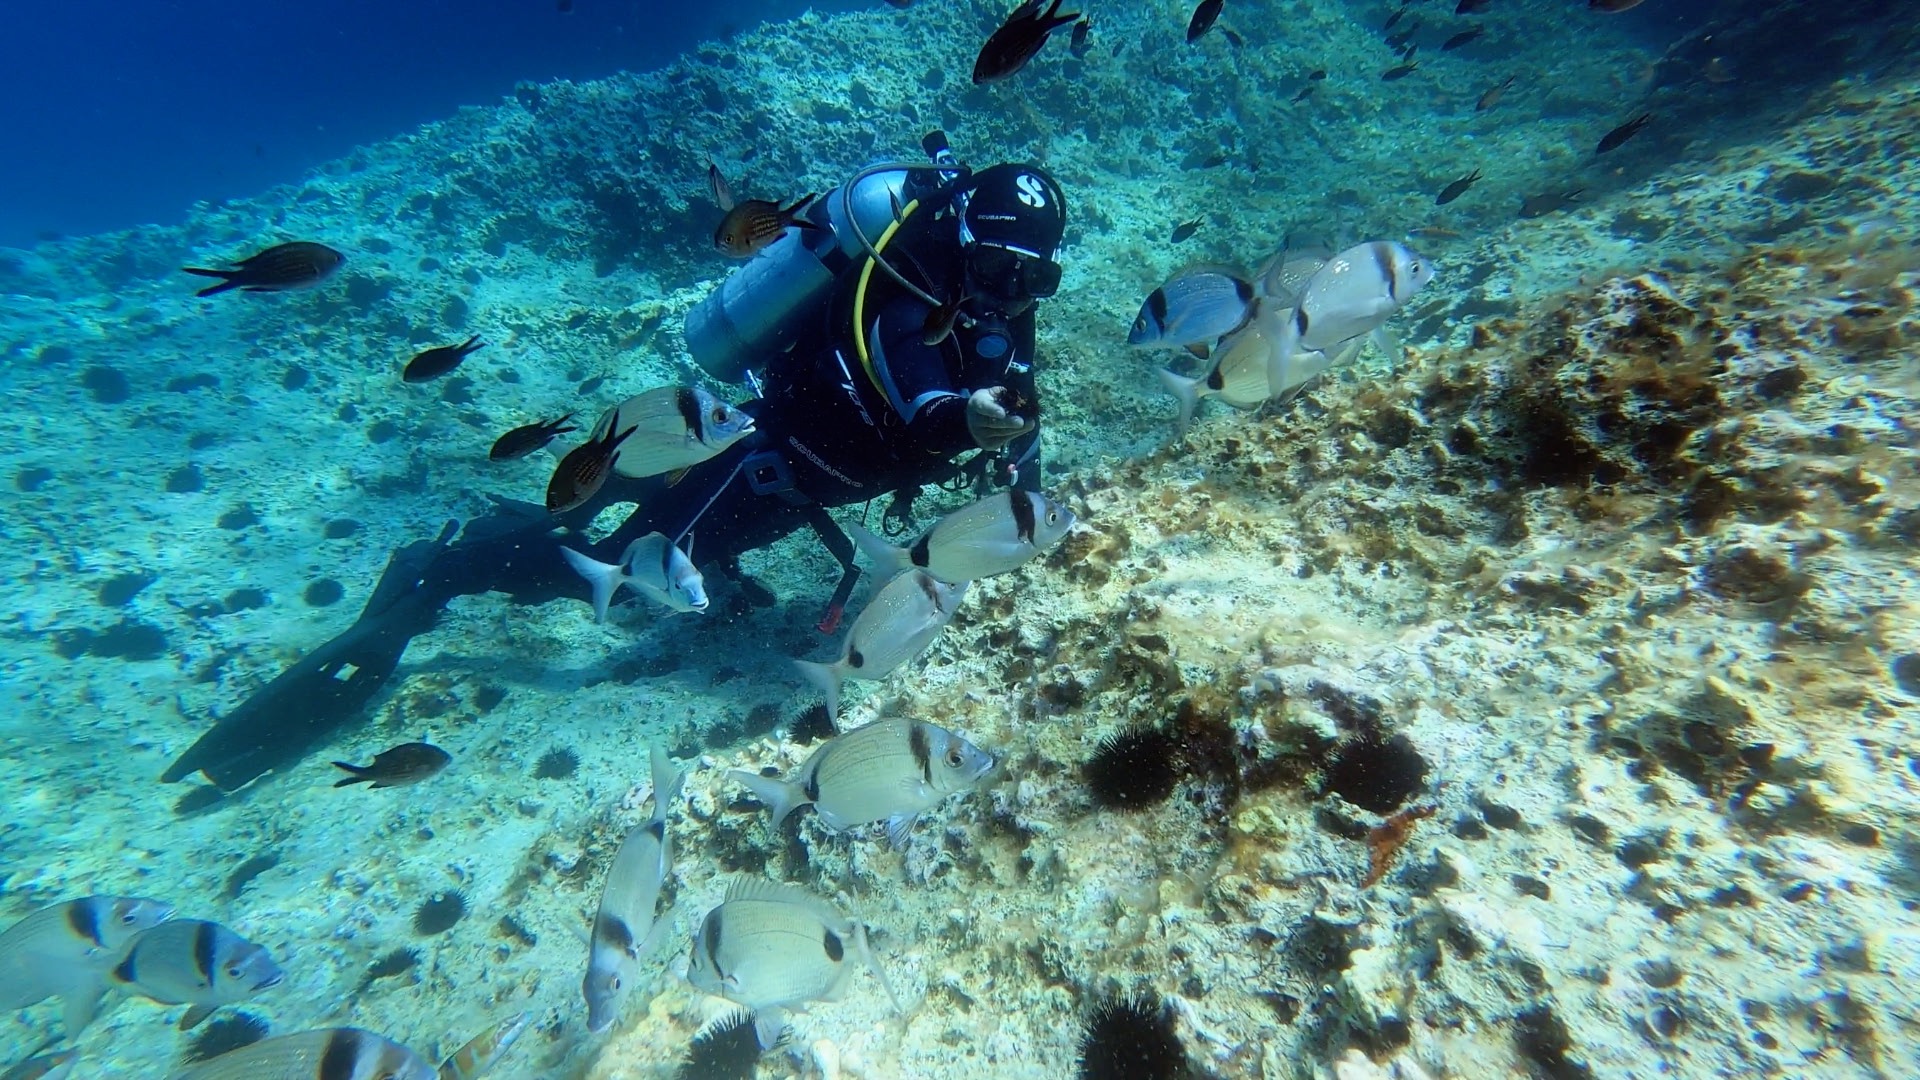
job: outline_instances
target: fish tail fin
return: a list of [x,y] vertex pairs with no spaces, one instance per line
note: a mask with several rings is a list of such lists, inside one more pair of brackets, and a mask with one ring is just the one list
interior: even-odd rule
[[912,568],[912,558],[908,549],[894,545],[856,523],[848,523],[848,528],[860,551],[873,564],[876,574],[881,578],[886,578],[898,572]]
[[1183,437],[1190,428],[1199,403],[1197,388],[1201,385],[1202,380],[1179,375],[1167,369],[1160,369],[1159,374],[1166,389],[1176,397],[1179,411],[1176,422],[1176,437]]
[[841,678],[838,664],[829,664],[800,660],[795,660],[795,665],[804,677],[822,692],[829,721],[838,722],[838,700]]
[[89,1025],[95,1016],[105,989],[104,983],[97,977],[70,988],[63,1000],[63,1033],[68,1042],[76,1041],[83,1030]]
[[677,800],[686,777],[686,770],[676,768],[663,747],[655,743],[651,748],[651,771],[655,804],[654,821],[662,821],[666,819],[669,807]]
[[874,951],[870,943],[866,925],[862,922],[855,922],[853,936],[856,948],[861,957],[880,983],[895,1012],[904,1015],[905,1011]]
[[774,812],[773,825],[776,830],[794,810],[809,803],[800,785],[775,777],[769,777],[745,770],[730,770],[729,777],[746,787]]
[[206,297],[240,287],[237,272],[191,267],[182,267],[184,272],[200,276],[222,278],[219,283],[197,291],[195,295],[199,297]]
[[1383,324],[1373,330],[1369,336],[1375,347],[1390,361],[1398,362],[1404,358],[1403,345],[1397,336]]
[[332,786],[338,788],[364,782],[372,782],[374,778],[367,774],[371,771],[365,767],[354,765],[344,761],[333,761],[335,766],[348,772],[349,776],[335,782]]
[[1299,319],[1298,312],[1289,314],[1282,324],[1277,339],[1269,350],[1268,365],[1269,394],[1276,397],[1286,392],[1290,384],[1290,370],[1300,342]]
[[626,575],[621,565],[602,563],[574,549],[563,546],[561,550],[563,556],[572,568],[587,581],[591,589],[591,599],[596,624],[604,623],[613,597]]

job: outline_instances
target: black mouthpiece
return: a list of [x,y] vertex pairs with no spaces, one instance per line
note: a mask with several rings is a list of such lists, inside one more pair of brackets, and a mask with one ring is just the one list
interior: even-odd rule
[[954,159],[946,133],[942,130],[936,129],[924,135],[921,144],[929,159],[939,164],[951,164]]

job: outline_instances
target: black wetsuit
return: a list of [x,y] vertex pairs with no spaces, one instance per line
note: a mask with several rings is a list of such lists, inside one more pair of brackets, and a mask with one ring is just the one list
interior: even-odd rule
[[[426,629],[452,596],[499,590],[529,602],[590,593],[557,550],[564,543],[612,564],[632,541],[656,530],[680,541],[692,532],[697,562],[737,573],[737,557],[812,524],[845,570],[823,626],[836,620],[855,579],[852,544],[822,509],[900,495],[957,475],[954,457],[976,448],[965,419],[968,394],[977,389],[1005,385],[1024,400],[1009,411],[1034,419],[1039,408],[1033,385],[1034,321],[1031,309],[1011,320],[960,327],[937,347],[924,344],[927,305],[876,270],[867,288],[863,322],[879,354],[870,374],[853,342],[857,269],[845,274],[817,323],[803,330],[794,349],[768,362],[763,398],[740,406],[756,417],[756,433],[676,479],[611,480],[590,503],[555,517],[530,504],[509,504],[469,524],[456,540],[421,541],[398,551],[357,622],[221,719],[162,776],[171,782],[199,769],[223,788],[238,788],[265,771],[297,761],[337,726],[356,716],[395,668],[410,638]],[[920,210],[904,223],[886,253],[891,263],[937,299],[953,297],[964,285],[959,244],[952,215]],[[1011,443],[1000,460],[1019,463],[1014,477],[1003,464],[996,479],[1031,487],[1038,481],[1037,428]],[[591,545],[581,530],[607,506],[625,500],[640,507],[612,534]],[[996,336],[1011,347],[992,357],[981,356],[981,342]]]
[[[693,533],[696,559],[728,561],[820,519],[820,509],[910,493],[956,474],[955,457],[978,449],[966,422],[967,400],[973,390],[1005,385],[1027,403],[1014,411],[1031,418],[1038,406],[1032,373],[1036,329],[1032,309],[1003,323],[959,327],[937,346],[924,344],[928,305],[876,271],[869,283],[862,315],[873,363],[863,364],[852,332],[858,272],[850,272],[816,322],[803,331],[794,348],[767,364],[762,398],[739,406],[756,418],[756,433],[673,483],[657,478],[619,486],[595,503],[631,498],[641,506],[626,524],[593,548],[597,557],[612,563],[632,540],[657,530],[675,539]],[[946,299],[964,286],[953,218],[928,216],[924,224],[903,234],[887,253],[895,266],[936,298]],[[1000,475],[1030,488],[1038,479],[1037,429],[1009,445],[1002,460],[1019,463],[1014,476]],[[1008,347],[992,359],[979,355],[982,340],[996,336]]]

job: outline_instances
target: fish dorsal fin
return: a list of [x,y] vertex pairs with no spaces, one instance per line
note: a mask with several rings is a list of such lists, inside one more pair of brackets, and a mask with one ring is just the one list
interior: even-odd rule
[[735,199],[730,185],[715,163],[710,161],[708,179],[711,193],[718,207],[723,211],[731,211],[735,205]]
[[793,885],[761,878],[739,877],[730,882],[725,895],[726,901],[759,901],[790,904],[807,910],[827,926],[843,934],[848,932],[852,921],[829,902],[808,891]]
[[1170,281],[1178,278],[1197,274],[1206,273],[1222,275],[1247,284],[1252,280],[1243,268],[1232,264],[1203,261],[1199,261],[1182,266],[1166,279]]

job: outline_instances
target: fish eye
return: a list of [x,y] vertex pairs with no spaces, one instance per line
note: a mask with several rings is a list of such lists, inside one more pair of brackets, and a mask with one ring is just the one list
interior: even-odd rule
[[616,991],[621,990],[623,983],[622,978],[615,974],[610,980],[610,988]]
[[244,970],[240,967],[236,965],[228,967],[227,973],[230,978],[239,979],[244,975]]
[[120,920],[123,925],[133,925],[137,921],[137,917],[133,912],[129,911],[121,916]]
[[951,768],[959,768],[963,763],[963,758],[960,752],[957,748],[950,748],[946,755],[946,764]]
[[1047,523],[1050,525],[1058,523],[1058,511],[1050,511],[1047,516]]

